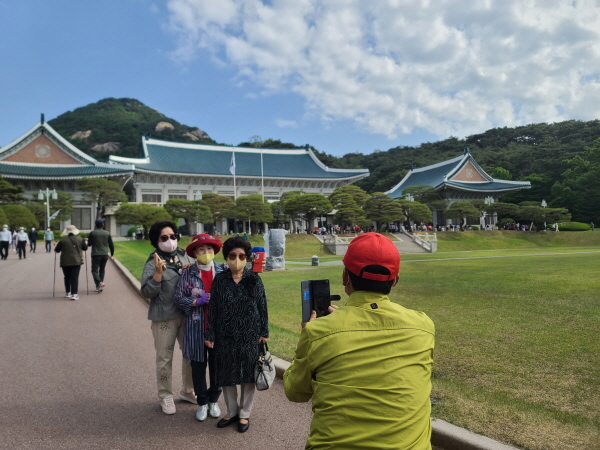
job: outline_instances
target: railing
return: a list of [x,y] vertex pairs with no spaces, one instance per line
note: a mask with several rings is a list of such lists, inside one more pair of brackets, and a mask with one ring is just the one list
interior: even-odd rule
[[414,233],[404,233],[405,236],[409,236],[415,243],[424,249],[428,252],[432,253],[437,251],[437,236],[435,232],[430,234],[426,232],[416,232]]

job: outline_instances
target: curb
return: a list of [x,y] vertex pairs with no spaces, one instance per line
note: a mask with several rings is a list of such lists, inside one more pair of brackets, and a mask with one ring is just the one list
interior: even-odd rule
[[[517,448],[506,445],[492,439],[471,432],[467,430],[451,424],[442,420],[432,418],[432,432],[431,443],[436,446],[441,447],[445,450],[518,450]],[[111,259],[116,266],[129,283],[143,300],[149,304],[149,299],[145,298],[141,293],[141,284],[118,259]],[[276,370],[276,376],[281,379],[285,371],[292,363],[272,355]]]

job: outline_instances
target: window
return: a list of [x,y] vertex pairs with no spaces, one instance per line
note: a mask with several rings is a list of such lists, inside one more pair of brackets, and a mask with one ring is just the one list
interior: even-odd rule
[[169,199],[187,199],[187,195],[179,194],[169,194]]
[[163,197],[159,194],[144,194],[143,192],[142,197],[142,202],[145,203],[161,203]]
[[79,229],[87,230],[92,228],[91,225],[91,208],[74,208],[71,218],[71,223]]

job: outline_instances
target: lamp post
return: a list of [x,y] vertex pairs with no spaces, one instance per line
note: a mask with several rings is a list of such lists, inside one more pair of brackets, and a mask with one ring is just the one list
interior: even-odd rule
[[55,189],[51,190],[48,188],[44,191],[40,189],[38,196],[38,200],[42,200],[46,199],[45,206],[46,204],[46,230],[50,225],[50,198],[56,201],[57,197],[57,193]]
[[[490,205],[494,203],[495,201],[493,197],[491,196],[487,196],[489,197],[485,197],[484,202],[486,205]],[[490,215],[490,219],[489,220],[490,224],[492,227],[493,229],[492,219],[492,215]],[[484,224],[485,222],[485,215],[484,217]]]
[[[543,199],[541,203],[541,206],[544,208],[548,207],[547,206],[547,204],[545,200]],[[546,231],[546,219],[544,222],[544,231]],[[545,211],[543,215],[544,217],[545,220]]]

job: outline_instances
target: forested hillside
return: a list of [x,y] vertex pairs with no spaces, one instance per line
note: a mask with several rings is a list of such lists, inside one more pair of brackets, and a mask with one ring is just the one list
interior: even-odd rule
[[153,137],[170,141],[204,143],[216,143],[209,136],[198,128],[183,125],[134,99],[124,98],[120,99],[108,98],[95,103],[65,113],[54,119],[49,121],[50,125],[75,146],[101,161],[107,161],[109,155],[140,157],[142,135],[146,134]]

